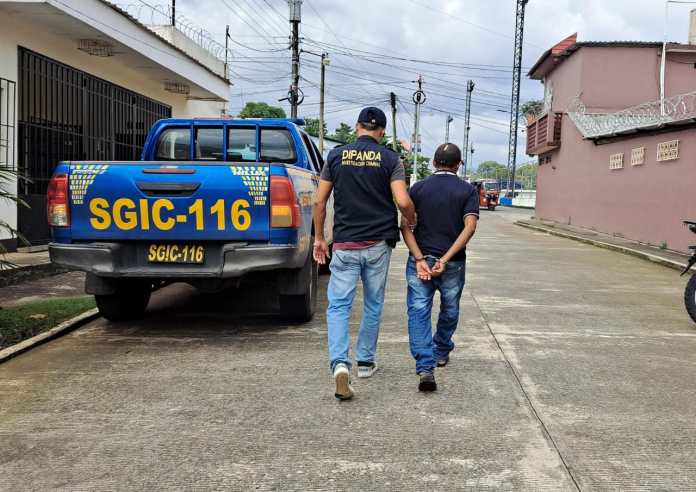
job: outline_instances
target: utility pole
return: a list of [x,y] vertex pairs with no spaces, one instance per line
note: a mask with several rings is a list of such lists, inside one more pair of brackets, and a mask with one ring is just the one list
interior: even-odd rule
[[176,18],[176,0],[172,0],[171,15],[171,25],[173,26],[177,25],[175,24]]
[[425,102],[426,98],[425,94],[422,90],[422,86],[423,80],[420,74],[417,81],[418,87],[417,91],[413,95],[413,99],[415,106],[414,129],[413,163],[413,170],[411,175],[410,184],[412,187],[418,180],[418,157],[420,141],[419,129],[420,117],[420,106]]
[[463,173],[460,167],[461,178],[465,178],[467,176],[468,160],[468,147],[470,128],[471,99],[475,85],[472,79],[467,81],[467,90],[465,114],[465,125],[462,154],[464,160]]
[[224,72],[225,78],[229,78],[228,69],[228,63],[229,41],[230,37],[229,30],[229,25],[226,25],[225,44],[225,53]]
[[523,40],[525,8],[529,0],[517,0],[516,25],[514,52],[513,75],[511,105],[508,166],[508,191],[512,190],[510,196],[514,198],[514,193],[516,166],[516,158],[519,116],[519,104],[521,75]]
[[450,115],[448,114],[446,118],[446,124],[445,139],[445,143],[449,143],[450,129],[450,125],[454,118]]
[[396,95],[394,92],[390,92],[390,101],[392,113],[392,118],[393,142],[392,147],[395,152],[398,152],[397,147],[397,138],[396,115],[396,110],[397,112],[396,103]]
[[325,73],[326,67],[331,63],[327,53],[321,53],[321,66],[320,89],[320,107],[319,130],[319,152],[323,157],[324,149],[324,120],[325,98]]
[[297,118],[297,114],[299,97],[299,65],[300,61],[299,52],[299,25],[301,21],[301,10],[302,0],[288,0],[289,12],[289,21],[292,27],[291,45],[292,53],[292,77],[289,95],[289,99],[291,106],[291,118]]
[[469,149],[471,155],[470,159],[472,171],[473,171],[473,156],[475,151],[474,147],[473,142],[471,142],[470,149],[470,151]]

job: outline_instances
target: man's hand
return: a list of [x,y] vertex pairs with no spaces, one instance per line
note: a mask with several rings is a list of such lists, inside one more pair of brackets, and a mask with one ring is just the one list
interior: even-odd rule
[[330,258],[330,254],[329,247],[325,239],[315,239],[313,247],[313,256],[315,260],[319,265],[323,265],[327,263],[327,259]]
[[432,278],[433,277],[438,277],[444,273],[446,269],[447,261],[437,260],[431,271]]
[[427,281],[431,280],[432,276],[432,272],[428,264],[425,260],[421,260],[416,262],[417,277],[423,281]]

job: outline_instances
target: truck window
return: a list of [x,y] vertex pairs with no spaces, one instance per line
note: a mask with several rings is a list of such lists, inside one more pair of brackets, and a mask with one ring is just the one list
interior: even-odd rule
[[224,160],[223,145],[223,127],[218,128],[200,128],[196,130],[195,151],[195,159],[199,160],[220,161]]
[[260,161],[265,162],[281,162],[294,164],[297,160],[297,154],[294,142],[288,130],[286,129],[276,129],[262,128],[260,139]]
[[161,133],[157,144],[156,160],[188,160],[190,157],[190,128],[168,128]]
[[231,127],[228,130],[228,144],[227,155],[229,161],[256,162],[256,130],[253,126],[249,128]]
[[318,170],[320,173],[324,166],[325,162],[323,157],[313,140],[310,140],[312,146],[316,154],[318,162]]
[[310,158],[310,166],[314,171],[319,172],[321,171],[321,166],[311,139],[305,132],[301,132],[301,135],[307,149],[308,154]]

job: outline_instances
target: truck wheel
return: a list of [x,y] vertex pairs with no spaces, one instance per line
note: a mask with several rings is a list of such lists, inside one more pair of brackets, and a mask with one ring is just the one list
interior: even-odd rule
[[151,287],[149,283],[138,283],[128,282],[118,286],[115,294],[99,295],[94,295],[95,299],[100,315],[111,321],[125,321],[139,319],[143,317],[151,295]]
[[686,286],[684,296],[685,306],[688,313],[694,322],[696,322],[696,274],[692,274],[692,275]]
[[497,206],[493,206],[489,205],[488,208],[489,211],[495,211],[496,207]]
[[314,260],[311,252],[305,266],[297,271],[290,280],[290,285],[294,285],[300,287],[301,294],[281,294],[279,300],[281,316],[289,321],[296,322],[307,322],[312,319],[316,310],[318,287],[318,265]]

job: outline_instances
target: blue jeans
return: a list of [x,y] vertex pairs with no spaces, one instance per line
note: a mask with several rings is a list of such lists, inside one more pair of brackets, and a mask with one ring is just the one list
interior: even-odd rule
[[362,278],[363,288],[364,308],[356,348],[356,361],[361,362],[374,362],[384,299],[385,288],[392,249],[383,241],[369,248],[360,250],[339,250],[334,252],[330,265],[331,275],[328,287],[328,296],[329,304],[327,312],[329,357],[332,372],[337,363],[345,363],[350,370],[351,364],[349,353],[350,346],[349,321],[358,281]]
[[[411,353],[416,361],[416,371],[419,375],[424,372],[432,372],[435,366],[435,361],[445,359],[454,348],[452,337],[457,327],[459,315],[459,305],[465,282],[465,261],[452,261],[447,263],[445,272],[440,276],[428,281],[422,281],[417,277],[416,262],[411,255],[408,260],[406,270],[408,285],[407,297],[409,341]],[[435,336],[432,335],[431,315],[434,295],[436,291],[440,291],[440,311]],[[431,268],[437,260],[433,257],[425,257]]]

